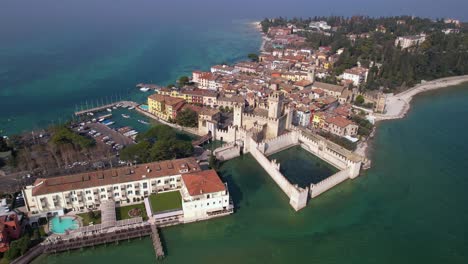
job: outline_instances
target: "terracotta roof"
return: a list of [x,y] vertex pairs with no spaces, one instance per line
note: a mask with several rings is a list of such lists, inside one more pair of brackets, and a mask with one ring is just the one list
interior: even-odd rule
[[336,126],[344,128],[350,125],[354,124],[355,123],[347,119],[340,116],[335,116],[337,117],[330,117],[326,119],[326,122],[329,123],[336,125]]
[[191,196],[196,196],[201,194],[212,193],[218,192],[226,190],[226,187],[221,180],[215,170],[208,170],[204,171],[199,172],[186,174],[182,175],[183,181],[188,191]]
[[313,87],[315,88],[319,88],[323,90],[333,91],[335,92],[339,92],[341,93],[344,89],[344,87],[342,86],[325,83],[319,82],[314,82]]
[[199,171],[201,170],[198,164],[194,158],[186,158],[184,159],[180,159],[142,164],[130,167],[123,167],[105,170],[82,173],[44,179],[40,178],[36,179],[32,193],[35,195],[39,195],[89,188],[97,187],[107,185],[118,184],[146,179],[156,178],[173,175],[178,175],[182,174],[181,171],[187,170],[187,172]]
[[158,94],[154,94],[149,96],[150,99],[160,102],[162,102],[167,105],[171,105],[172,106],[180,104],[184,102],[185,102],[185,100],[181,98],[171,97],[172,96]]

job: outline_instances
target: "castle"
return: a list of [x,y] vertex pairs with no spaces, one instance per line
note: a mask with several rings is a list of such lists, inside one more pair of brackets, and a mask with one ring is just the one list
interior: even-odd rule
[[204,115],[199,115],[199,134],[211,134],[213,139],[228,142],[243,140],[248,135],[253,139],[258,142],[263,140],[275,138],[284,133],[292,127],[293,113],[294,110],[286,104],[284,96],[282,92],[275,90],[268,98],[268,110],[257,108],[247,112],[244,104],[235,104],[233,107],[233,117],[232,124],[226,130],[218,129],[219,116],[214,115],[210,116]]

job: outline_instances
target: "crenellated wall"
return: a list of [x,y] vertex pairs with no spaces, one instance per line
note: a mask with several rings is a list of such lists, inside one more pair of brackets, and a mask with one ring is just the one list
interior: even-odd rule
[[314,198],[318,196],[324,192],[332,188],[345,180],[349,178],[349,167],[348,169],[342,170],[316,184],[311,184],[310,187],[310,194],[311,198]]
[[290,199],[290,205],[297,211],[303,208],[307,205],[308,196],[309,192],[308,188],[301,188],[296,185],[291,184],[286,178],[280,171],[280,165],[274,160],[270,161],[257,147],[256,143],[252,141],[254,145],[250,145],[250,152],[252,155],[276,183],[282,190]]

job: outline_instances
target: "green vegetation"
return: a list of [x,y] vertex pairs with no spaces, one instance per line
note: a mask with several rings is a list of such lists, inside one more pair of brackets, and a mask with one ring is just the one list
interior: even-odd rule
[[249,55],[248,53],[248,58],[253,62],[258,62],[259,60],[259,56],[255,53],[250,53]]
[[138,136],[137,139],[138,143],[134,145],[124,148],[120,153],[120,157],[122,160],[141,163],[178,158],[190,157],[193,153],[193,147],[191,143],[191,139],[186,136],[178,135],[174,129],[165,125],[156,125],[144,133]]
[[31,245],[31,241],[30,236],[29,234],[25,234],[20,238],[10,243],[10,249],[4,253],[4,258],[2,259],[5,259],[7,263],[24,254],[29,249]]
[[[343,73],[344,70],[356,66],[359,62],[363,66],[369,68],[368,81],[362,88],[372,90],[384,87],[390,90],[403,90],[416,84],[423,80],[429,80],[451,76],[468,74],[468,31],[466,26],[462,26],[459,33],[444,34],[441,30],[448,28],[455,28],[455,25],[446,24],[441,20],[436,20],[407,16],[374,18],[362,16],[355,16],[351,18],[332,16],[328,17],[317,17],[306,19],[299,19],[295,18],[288,20],[281,18],[262,21],[262,30],[267,33],[269,27],[276,26],[285,26],[288,22],[299,28],[308,28],[311,21],[323,20],[333,27],[332,31],[327,34],[311,31],[305,31],[300,34],[306,38],[307,46],[316,49],[322,46],[330,46],[333,53],[341,48],[345,49],[332,69],[330,80]],[[397,36],[417,35],[422,33],[427,34],[426,41],[416,47],[402,50],[394,44]],[[386,29],[382,31],[375,30],[380,26]],[[348,38],[351,34],[355,36],[355,41]]]
[[190,80],[188,76],[181,76],[178,80],[179,87],[182,87],[190,83]]
[[146,221],[148,219],[145,207],[143,203],[138,204],[126,206],[116,207],[116,219],[119,220],[129,219],[132,218],[129,214],[129,211],[135,208],[140,210],[141,214],[140,216]]
[[323,131],[322,131],[318,133],[318,134],[341,146],[348,150],[353,151],[356,149],[357,145],[355,142],[352,142],[347,139],[343,137],[337,136],[327,132]]
[[55,145],[60,146],[58,145],[71,144],[74,146],[83,149],[87,149],[95,145],[95,141],[91,139],[84,136],[79,135],[70,130],[68,127],[64,126],[57,126],[52,129],[52,131],[53,135],[51,139],[51,142]]
[[182,207],[182,203],[181,199],[182,199],[179,191],[170,191],[172,192],[168,192],[156,194],[152,194],[149,196],[149,200],[151,205],[152,213],[155,213],[170,210],[177,209],[181,209]]
[[3,137],[0,136],[0,152],[5,152],[11,150],[11,149],[8,145],[6,141]]
[[355,100],[355,104],[359,106],[363,105],[365,100],[364,101],[364,97],[362,95],[358,95]]
[[373,126],[368,120],[363,118],[356,115],[355,115],[350,119],[353,121],[357,124],[359,125],[358,134],[362,136],[369,136],[372,131],[373,127]]
[[179,125],[186,127],[197,127],[198,125],[198,116],[196,112],[190,109],[185,109],[181,111],[177,114],[177,116],[175,122]]
[[86,213],[77,214],[77,216],[81,217],[84,226],[88,226],[91,223],[96,224],[100,224],[101,222],[101,212],[99,211],[90,211]]

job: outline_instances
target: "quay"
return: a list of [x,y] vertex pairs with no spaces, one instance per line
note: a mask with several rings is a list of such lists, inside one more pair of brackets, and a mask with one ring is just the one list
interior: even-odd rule
[[115,204],[112,200],[101,203],[102,220],[101,224],[81,227],[67,234],[61,235],[52,235],[43,242],[30,250],[25,254],[11,263],[24,264],[29,263],[35,258],[43,254],[52,254],[102,245],[113,244],[117,244],[121,241],[129,241],[129,240],[148,236],[152,237],[153,245],[157,260],[162,260],[165,256],[158,229],[156,223],[149,221],[143,221],[143,217],[138,217],[117,221],[115,214]]
[[111,108],[117,105],[121,105],[125,107],[137,107],[139,104],[135,102],[131,101],[118,101],[113,103],[99,106],[92,108],[86,109],[79,111],[77,111],[73,114],[76,116],[80,116],[85,115],[89,113],[102,111],[108,109],[106,108]]

